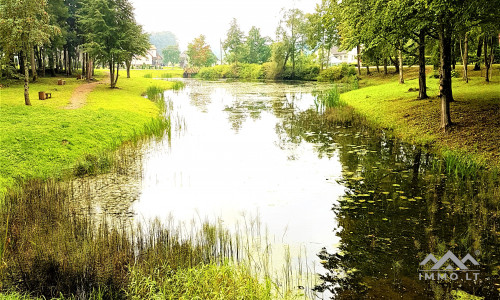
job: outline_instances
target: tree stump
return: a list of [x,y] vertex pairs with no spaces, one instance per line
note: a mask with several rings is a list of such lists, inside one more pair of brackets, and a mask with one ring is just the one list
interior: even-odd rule
[[45,92],[41,91],[42,92],[38,92],[39,98],[39,100],[46,100],[46,96]]

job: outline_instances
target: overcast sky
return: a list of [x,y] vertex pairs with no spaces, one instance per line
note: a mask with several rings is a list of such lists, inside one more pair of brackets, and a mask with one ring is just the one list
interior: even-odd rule
[[261,28],[261,33],[274,39],[281,8],[298,8],[306,13],[314,11],[315,4],[322,0],[202,0],[131,0],[135,8],[136,19],[144,28],[148,32],[171,31],[177,36],[182,51],[186,49],[188,43],[201,34],[205,35],[214,52],[219,53],[219,40],[224,38],[232,18],[236,18],[241,29],[247,34],[252,25]]

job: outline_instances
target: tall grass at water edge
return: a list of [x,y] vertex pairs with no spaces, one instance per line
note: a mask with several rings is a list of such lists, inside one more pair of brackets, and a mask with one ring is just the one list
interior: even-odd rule
[[[150,299],[154,298],[179,299],[180,297],[208,299],[292,299],[304,294],[296,287],[302,284],[294,276],[302,272],[293,270],[289,256],[283,268],[283,275],[279,281],[271,280],[270,249],[267,239],[263,238],[256,222],[252,221],[239,231],[231,233],[220,225],[205,223],[187,230],[185,226],[175,225],[173,218],[165,222],[155,220],[137,224],[128,219],[120,219],[104,214],[98,216],[86,214],[84,208],[72,205],[71,199],[72,185],[67,182],[32,180],[16,190],[10,190],[0,214],[1,259],[0,272],[0,293],[13,291],[39,297],[65,297],[107,299]],[[84,184],[83,188],[90,189],[84,194],[90,194],[91,184]]]

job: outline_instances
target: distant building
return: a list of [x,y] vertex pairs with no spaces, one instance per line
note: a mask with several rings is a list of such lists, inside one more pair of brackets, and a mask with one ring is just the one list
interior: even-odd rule
[[159,67],[163,66],[163,59],[161,55],[157,52],[157,48],[153,45],[152,44],[150,48],[147,52],[145,56],[138,57],[133,59],[132,62],[132,66],[136,67],[140,67],[144,65],[154,67]]
[[357,57],[356,59],[357,53],[356,48],[353,49],[349,51],[340,51],[338,47],[334,46],[331,50],[330,57],[330,64],[335,65],[343,63],[351,64],[352,63],[357,63]]

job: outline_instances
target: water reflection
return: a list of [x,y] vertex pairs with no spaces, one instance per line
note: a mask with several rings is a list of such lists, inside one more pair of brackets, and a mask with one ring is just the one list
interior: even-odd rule
[[[324,157],[319,160],[313,144],[301,142],[301,139],[287,140],[291,135],[278,130],[283,123],[282,119],[294,114],[302,106],[309,108],[312,103],[311,97],[297,95],[304,89],[312,90],[313,86],[289,86],[287,91],[281,84],[273,87],[241,83],[223,84],[200,82],[187,82],[185,90],[178,92],[167,92],[167,98],[174,100],[174,110],[183,116],[188,128],[180,135],[172,136],[171,147],[165,142],[154,143],[145,154],[143,162],[144,173],[140,198],[133,207],[139,218],[149,219],[154,217],[167,218],[170,214],[188,226],[193,218],[198,219],[219,220],[230,229],[245,222],[250,215],[258,215],[263,227],[267,228],[269,238],[276,245],[286,244],[297,251],[304,248],[308,256],[303,256],[311,268],[321,268],[316,253],[325,246],[333,250],[338,238],[332,234],[332,229],[337,227],[331,206],[344,191],[344,187],[334,181],[341,176],[341,166],[338,159]],[[193,101],[191,97],[202,98],[201,94],[209,95],[209,99],[200,104],[199,100]]]
[[[128,202],[121,197],[118,202],[125,202],[125,211],[134,213],[137,221],[157,217],[166,220],[171,216],[188,227],[193,219],[221,222],[229,229],[257,217],[268,231],[269,239],[275,246],[290,245],[305,260],[309,267],[321,274],[322,281],[315,289],[326,292],[323,298],[354,299],[402,299],[448,298],[457,289],[489,299],[498,299],[500,286],[498,249],[500,234],[498,225],[500,189],[498,175],[486,171],[473,178],[463,179],[445,175],[439,167],[442,162],[420,148],[403,143],[369,127],[345,108],[326,116],[320,113],[316,95],[330,86],[313,84],[245,83],[203,82],[189,79],[183,91],[168,91],[165,95],[174,114],[172,127],[174,131],[170,139],[150,141],[141,151],[142,172],[139,180],[129,182],[131,194]],[[419,281],[419,263],[430,253],[440,257],[449,250],[462,257],[471,252],[481,265],[481,282]],[[126,195],[121,189],[114,194]],[[113,186],[108,184],[105,189],[114,190]]]

